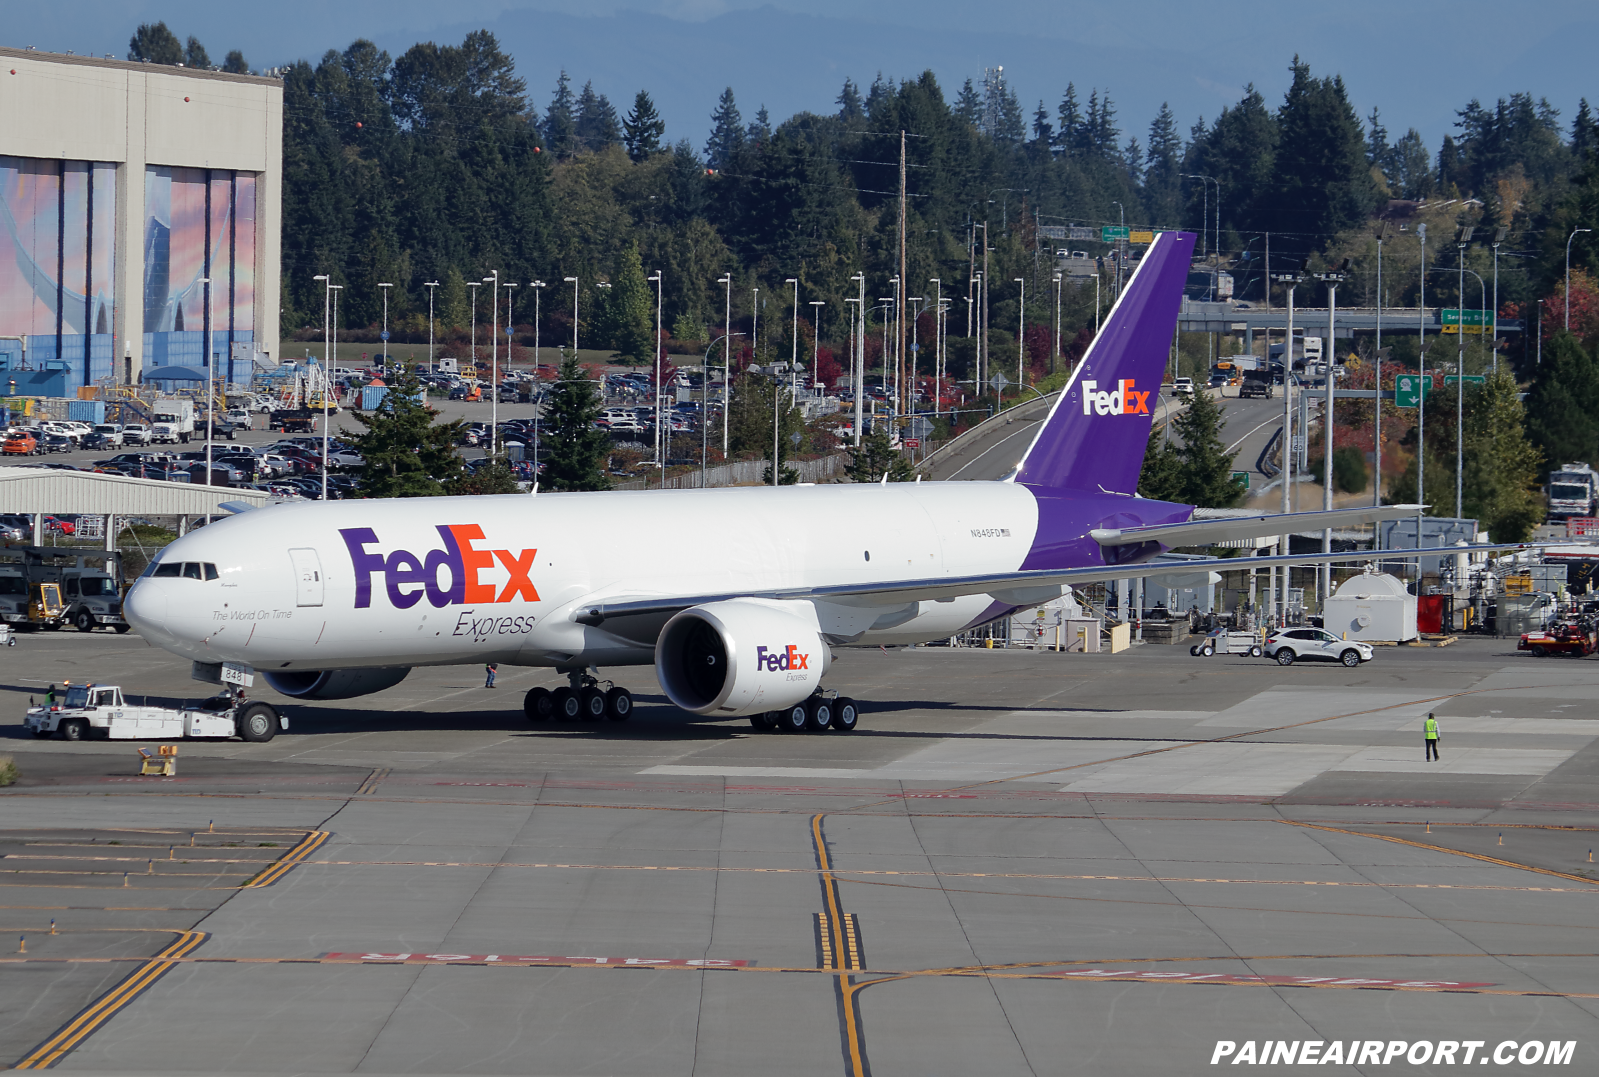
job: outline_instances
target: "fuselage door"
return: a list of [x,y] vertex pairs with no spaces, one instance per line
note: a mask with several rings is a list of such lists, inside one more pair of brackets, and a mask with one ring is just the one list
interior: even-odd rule
[[319,560],[316,550],[309,548],[295,548],[289,550],[297,585],[297,607],[318,607],[323,605],[324,583]]

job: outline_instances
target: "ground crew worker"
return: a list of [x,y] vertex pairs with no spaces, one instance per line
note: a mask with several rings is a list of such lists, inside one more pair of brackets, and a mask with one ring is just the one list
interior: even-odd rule
[[1436,762],[1439,758],[1438,748],[1439,732],[1437,721],[1433,713],[1429,712],[1424,724],[1424,731],[1426,750],[1425,760]]
[[497,674],[497,663],[490,662],[485,664],[486,679],[485,688],[494,688]]
[[53,683],[49,685],[46,695],[46,707],[54,707],[56,700],[56,687]]

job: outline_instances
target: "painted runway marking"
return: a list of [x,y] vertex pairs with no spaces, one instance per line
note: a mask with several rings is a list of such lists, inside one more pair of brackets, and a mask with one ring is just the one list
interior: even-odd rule
[[259,888],[273,885],[324,843],[331,835],[329,831],[312,831],[280,860],[246,883],[241,888]]
[[425,954],[405,952],[326,952],[317,957],[332,961],[355,961],[363,963],[412,964],[548,965],[569,966],[659,967],[668,966],[718,968],[748,967],[752,964],[749,960],[710,959],[675,959],[624,957],[560,956],[542,956],[499,954],[473,955],[442,953]]
[[1154,981],[1152,982],[1256,984],[1296,986],[1311,985],[1337,987],[1395,987],[1449,989],[1474,989],[1498,986],[1495,982],[1470,982],[1357,978],[1254,975],[1219,973],[1206,974],[1133,970],[1109,970],[1096,968],[1048,973],[1043,975],[1077,979]]
[[45,1069],[54,1067],[72,1050],[94,1033],[195,950],[210,936],[205,932],[185,931],[152,959],[137,959],[144,962],[121,982],[88,1006],[16,1064],[18,1070]]

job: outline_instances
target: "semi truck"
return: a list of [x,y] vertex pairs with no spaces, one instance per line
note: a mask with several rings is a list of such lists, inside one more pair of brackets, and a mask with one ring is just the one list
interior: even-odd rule
[[1547,488],[1548,506],[1548,516],[1553,519],[1566,519],[1576,517],[1590,517],[1594,515],[1596,497],[1599,497],[1599,474],[1586,463],[1569,463],[1551,472]]

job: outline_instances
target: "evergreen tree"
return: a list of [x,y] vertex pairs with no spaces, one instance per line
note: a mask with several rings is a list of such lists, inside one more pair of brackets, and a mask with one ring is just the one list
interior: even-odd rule
[[152,24],[141,24],[130,39],[128,61],[145,62],[175,66],[185,61],[182,43],[163,21]]
[[1292,66],[1293,80],[1277,117],[1280,135],[1277,145],[1273,195],[1267,200],[1269,228],[1286,232],[1331,234],[1365,222],[1376,206],[1378,193],[1366,156],[1366,139],[1340,77],[1313,79],[1308,66],[1296,58]]
[[[787,382],[745,372],[735,378],[728,418],[729,447],[731,452],[752,452],[770,461],[774,446],[774,416],[779,423],[775,441],[780,469],[779,485],[792,485],[798,481],[798,472],[784,464],[794,449],[793,437],[804,433],[803,412],[792,403]],[[768,465],[763,483],[771,485],[771,469]]]
[[1058,111],[1059,128],[1057,134],[1057,146],[1061,153],[1068,156],[1073,156],[1081,149],[1083,136],[1083,120],[1078,103],[1074,84],[1069,82]]
[[995,141],[1003,145],[1019,146],[1025,141],[1025,125],[1024,114],[1014,89],[1001,83],[999,87],[997,120],[992,136]]
[[731,87],[727,87],[721,95],[716,109],[712,115],[713,130],[706,146],[706,159],[709,166],[719,171],[725,169],[729,165],[743,145],[745,134],[742,122]]
[[414,370],[407,364],[391,381],[383,402],[371,412],[352,412],[353,417],[367,429],[352,439],[353,445],[365,461],[359,486],[364,496],[377,498],[435,496],[447,493],[446,484],[454,482],[460,475],[462,461],[456,449],[465,420],[446,423],[435,422],[439,412],[426,405],[423,388]]
[[543,124],[543,134],[546,147],[552,152],[560,156],[568,156],[576,150],[576,123],[575,102],[569,86],[570,78],[563,69],[560,73],[554,94]]
[[1401,198],[1415,200],[1431,197],[1435,186],[1431,158],[1418,132],[1412,127],[1392,148],[1391,157],[1393,163],[1390,183],[1393,194]]
[[957,96],[953,111],[954,118],[958,121],[969,125],[974,128],[981,127],[983,108],[981,99],[974,86],[972,80],[967,78]]
[[1093,101],[1091,97],[1091,149],[1094,154],[1108,161],[1113,161],[1118,157],[1119,130],[1115,122],[1116,111],[1108,91],[1098,105],[1097,114],[1093,109]]
[[615,109],[604,95],[596,94],[589,79],[578,96],[575,124],[575,136],[579,148],[593,152],[598,152],[621,141],[622,133]]
[[769,141],[773,135],[768,110],[763,103],[758,111],[755,120],[748,126],[747,137],[750,142],[760,145]]
[[1129,179],[1136,185],[1143,183],[1144,154],[1138,141],[1136,137],[1129,139],[1121,154],[1122,165]]
[[1580,99],[1577,113],[1573,120],[1570,146],[1573,157],[1579,167],[1585,165],[1589,156],[1599,145],[1599,125],[1596,121],[1585,98]]
[[665,123],[660,117],[648,92],[641,89],[636,96],[633,109],[623,122],[623,139],[628,155],[636,164],[661,151],[661,140],[665,130]]
[[1138,496],[1146,499],[1180,503],[1185,499],[1181,473],[1181,464],[1176,448],[1170,444],[1165,430],[1157,426],[1152,426],[1148,440],[1137,487]]
[[1465,179],[1460,153],[1454,137],[1446,134],[1443,138],[1438,155],[1436,175],[1438,188],[1446,193],[1453,187],[1457,192]]
[[443,276],[435,307],[435,324],[440,329],[467,329],[471,323],[470,299],[464,276],[458,267],[452,264],[448,266]]
[[1525,542],[1545,517],[1545,501],[1539,485],[1543,456],[1525,435],[1525,410],[1514,379],[1503,367],[1472,393],[1465,421],[1465,468],[1462,479],[1465,516],[1478,519],[1496,542]]
[[886,431],[874,425],[872,431],[863,435],[859,446],[850,448],[851,462],[847,472],[856,483],[875,483],[881,481],[886,473],[889,482],[914,481],[915,472],[901,452],[895,450]]
[[202,43],[192,35],[187,39],[184,56],[184,63],[186,67],[202,70],[208,70],[211,66],[208,54]]
[[604,471],[609,454],[609,436],[594,425],[602,409],[603,400],[594,383],[587,378],[575,355],[569,351],[564,353],[558,380],[549,390],[544,415],[546,450],[543,454],[543,472],[540,481],[541,487],[559,491],[587,491],[608,489],[611,485]]
[[1174,225],[1180,222],[1180,204],[1179,197],[1183,150],[1181,138],[1177,131],[1174,115],[1167,104],[1163,103],[1157,116],[1150,126],[1144,176],[1145,201],[1154,223]]
[[1557,467],[1567,462],[1599,460],[1599,363],[1574,334],[1561,331],[1544,341],[1544,357],[1533,382],[1527,400],[1527,428],[1532,442],[1541,452],[1547,467]]
[[865,114],[862,99],[857,86],[847,77],[836,102],[839,106],[838,118],[846,123],[864,118]]
[[654,348],[653,299],[642,268],[638,246],[635,242],[623,252],[619,271],[613,280],[607,305],[611,344],[619,353],[625,363],[650,363]]
[[522,491],[515,473],[511,468],[507,459],[502,455],[468,472],[464,472],[448,483],[448,493],[455,495],[484,495],[517,493]]
[[1388,142],[1388,131],[1381,121],[1378,108],[1374,106],[1367,120],[1368,131],[1366,149],[1366,157],[1369,164],[1381,170],[1386,175],[1390,174],[1392,148]]
[[225,72],[233,74],[250,74],[248,63],[240,50],[231,50],[226,55],[222,69]]
[[1205,393],[1195,393],[1189,404],[1173,422],[1174,431],[1183,443],[1178,452],[1185,503],[1208,508],[1224,508],[1236,506],[1248,492],[1231,481],[1235,455],[1227,453],[1221,437],[1223,415],[1219,402]]
[[1032,127],[1034,146],[1048,152],[1054,145],[1054,129],[1050,119],[1050,115],[1041,98],[1034,114]]

